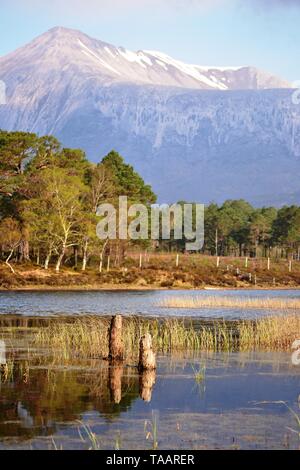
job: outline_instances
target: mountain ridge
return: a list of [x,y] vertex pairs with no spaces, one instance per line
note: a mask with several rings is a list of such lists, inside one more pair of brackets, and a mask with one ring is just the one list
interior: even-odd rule
[[77,30],[60,27],[55,27],[34,39],[29,43],[4,57],[0,58],[0,66],[11,60],[15,61],[20,55],[24,58],[24,51],[30,61],[38,61],[42,64],[46,62],[55,65],[64,66],[64,62],[80,65],[86,72],[92,69],[98,71],[98,78],[102,75],[103,81],[110,79],[115,82],[126,82],[165,86],[175,86],[194,89],[218,89],[222,90],[243,89],[290,88],[290,83],[252,66],[226,67],[217,67],[188,64],[173,58],[163,52],[140,50],[134,52],[122,47],[117,47],[105,42],[91,37]]
[[[261,82],[243,69],[206,71],[203,65],[197,80],[192,75],[199,72],[188,65],[164,55],[164,67],[155,61],[163,59],[162,53],[141,51],[136,53],[92,38],[80,32],[63,28],[54,28],[22,47],[0,59],[0,79],[6,83],[8,104],[0,106],[0,128],[11,130],[22,130],[44,134],[54,134],[66,146],[83,148],[91,160],[97,161],[112,148],[122,153],[126,160],[133,164],[159,195],[159,199],[167,202],[182,199],[204,202],[243,197],[251,202],[262,204],[276,199],[276,204],[297,202],[299,197],[300,157],[300,108],[292,102],[292,91],[283,80],[281,88],[263,88],[281,79],[265,77]],[[244,74],[229,83],[232,89],[218,88],[240,70]],[[236,89],[244,79],[250,88]],[[273,191],[279,186],[281,195],[279,202]],[[217,87],[213,88],[204,79],[214,82]],[[258,82],[263,89],[257,89]]]

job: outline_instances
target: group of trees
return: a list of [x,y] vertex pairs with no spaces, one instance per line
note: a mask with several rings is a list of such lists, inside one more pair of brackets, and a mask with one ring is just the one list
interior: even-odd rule
[[[96,234],[96,226],[99,219],[96,214],[99,204],[110,202],[117,208],[119,195],[127,195],[129,203],[142,203],[150,207],[157,199],[152,190],[134,170],[117,152],[111,151],[99,164],[93,164],[88,161],[84,152],[77,149],[63,148],[53,136],[39,137],[33,133],[0,131],[0,238],[1,258],[14,270],[10,260],[14,258],[22,262],[31,260],[43,265],[47,269],[50,263],[54,263],[58,272],[63,262],[68,262],[74,265],[81,263],[81,269],[85,270],[89,259],[96,256],[101,266],[105,252],[113,253],[116,262],[120,262],[125,255],[129,243],[142,243],[123,240],[100,240]],[[284,207],[277,209],[273,207],[255,208],[243,200],[229,200],[219,206],[213,203],[205,207],[205,243],[202,251],[213,255],[260,256],[291,256],[300,257],[300,208],[296,206]],[[160,241],[153,245],[158,249],[184,250],[185,240]]]
[[[256,208],[241,198],[240,200],[226,200],[221,206],[214,203],[205,206],[204,214],[205,220],[204,226],[205,230],[204,245],[201,251],[206,254],[217,256],[239,256],[288,258],[300,259],[300,207],[293,205],[280,208],[268,207]],[[183,251],[186,239],[175,241],[174,237],[169,241],[161,241],[160,245],[169,250]],[[180,201],[181,206],[186,203],[184,201]]]
[[97,217],[96,212],[99,205],[104,202],[117,205],[119,195],[127,195],[129,202],[141,202],[149,206],[157,200],[152,190],[134,170],[130,165],[126,164],[120,155],[113,150],[98,164],[93,164],[88,161],[84,152],[80,150],[63,148],[53,136],[38,137],[34,134],[22,132],[8,132],[0,131],[0,243],[2,255],[12,270],[13,268],[9,261],[14,255],[20,262],[35,259],[38,264],[42,263],[47,270],[51,260],[55,262],[56,270],[59,271],[63,261],[73,257],[75,265],[81,258],[83,271],[91,255],[98,255],[101,263],[105,250],[115,250],[120,257],[121,250],[125,250],[125,243],[100,240],[96,234]]
[[218,255],[251,256],[267,256],[286,257],[291,256],[299,258],[300,252],[300,207],[296,206],[285,206],[279,209],[272,207],[254,208],[250,204],[243,200],[227,200],[220,207],[213,203],[206,207],[205,214],[205,248],[209,253]]

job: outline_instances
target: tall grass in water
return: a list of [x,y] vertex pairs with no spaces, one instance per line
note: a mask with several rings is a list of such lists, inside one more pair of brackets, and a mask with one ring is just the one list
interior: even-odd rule
[[269,316],[258,319],[254,322],[240,322],[238,326],[239,336],[239,349],[242,350],[258,349],[267,350],[290,350],[295,339],[300,339],[300,314],[291,314],[275,316]]
[[[191,351],[229,351],[240,350],[244,351],[260,349],[265,350],[289,350],[294,340],[300,338],[300,315],[294,314],[274,316],[262,318],[255,321],[215,321],[205,324],[196,324],[188,321],[173,319],[152,320],[133,317],[124,318],[123,325],[123,338],[125,351],[128,358],[137,358],[139,346],[139,338],[146,332],[150,332],[153,338],[154,349],[162,352]],[[35,334],[34,343],[38,345],[46,346],[55,354],[66,360],[76,357],[102,358],[108,356],[108,332],[110,319],[101,317],[82,317],[70,322],[61,323],[55,320],[47,326],[42,328]]]
[[[153,340],[154,348],[159,351],[169,352],[176,351],[211,350],[223,349],[228,350],[234,347],[235,339],[232,332],[224,322],[213,323],[209,328],[201,325],[197,328],[190,322],[175,319],[151,320],[132,317],[125,317],[123,323],[123,336],[124,348],[127,356],[138,356],[140,337],[147,332],[151,333]],[[110,319],[101,317],[82,317],[70,322],[60,322],[54,321],[47,326],[42,328],[35,334],[34,344],[48,346],[53,352],[66,360],[73,356],[100,358],[108,356],[108,335]]]
[[243,298],[227,296],[197,296],[193,297],[174,297],[165,299],[161,304],[162,307],[173,308],[210,308],[227,307],[245,309],[253,308],[262,309],[274,309],[279,310],[294,309],[292,310],[300,309],[300,299],[274,298],[263,298],[241,297]]

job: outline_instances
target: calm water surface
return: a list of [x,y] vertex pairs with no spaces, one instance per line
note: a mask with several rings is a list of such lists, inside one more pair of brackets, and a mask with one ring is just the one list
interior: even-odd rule
[[119,313],[156,316],[164,316],[168,315],[219,318],[224,317],[229,319],[238,318],[250,318],[270,314],[270,310],[245,310],[222,308],[210,309],[167,309],[160,306],[163,300],[170,297],[209,296],[268,297],[279,297],[300,298],[300,291],[296,290],[236,290],[190,291],[180,290],[164,291],[155,290],[151,291],[85,291],[81,292],[75,291],[71,292],[53,291],[49,292],[39,291],[0,292],[0,314],[12,314],[46,316],[52,315],[107,314]]
[[[243,354],[239,353],[203,355],[187,358],[159,356],[157,374],[142,382],[134,367],[109,367],[105,361],[87,361],[67,366],[55,362],[36,360],[20,350],[16,358],[14,348],[14,371],[7,377],[2,376],[0,388],[0,449],[51,449],[55,447],[66,449],[85,449],[91,447],[89,432],[96,433],[98,446],[104,449],[153,449],[153,428],[157,431],[159,449],[196,449],[207,448],[270,449],[299,448],[300,443],[296,420],[287,406],[277,402],[283,400],[291,408],[299,413],[298,400],[300,381],[300,367],[292,366],[289,354]],[[201,380],[196,380],[195,371],[202,369],[205,363],[206,370]]]
[[[300,447],[299,426],[291,410],[300,415],[300,366],[292,365],[290,353],[217,353],[179,356],[159,355],[157,373],[139,376],[132,362],[116,368],[101,360],[83,360],[75,358],[68,364],[62,363],[60,359],[50,356],[48,351],[28,347],[22,332],[15,338],[6,337],[9,331],[0,329],[0,340],[5,342],[5,355],[9,367],[0,371],[0,449],[85,449],[93,446],[89,437],[91,432],[97,435],[97,447],[104,449],[150,449],[154,447],[153,434],[157,431],[158,449],[295,449]],[[0,318],[10,314],[34,317],[56,315],[107,314],[118,313],[157,316],[171,315],[201,317],[250,318],[271,313],[266,310],[202,309],[166,309],[159,306],[166,297],[199,295],[270,297],[300,297],[300,292],[294,290],[258,291],[231,291],[215,290],[211,291],[160,291],[8,292],[0,292]]]

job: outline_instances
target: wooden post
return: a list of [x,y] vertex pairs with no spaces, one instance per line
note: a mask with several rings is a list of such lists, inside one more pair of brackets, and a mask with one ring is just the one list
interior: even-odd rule
[[107,272],[111,271],[110,270],[110,255],[108,255],[107,262]]
[[117,315],[112,318],[110,327],[109,332],[109,360],[114,361],[122,361],[124,357],[123,343],[122,338],[122,315]]
[[179,254],[177,254],[176,257],[176,267],[180,266],[179,265]]
[[139,263],[139,267],[141,270],[142,266],[142,255],[140,252]]
[[255,273],[254,275],[254,283],[256,286],[257,282],[257,277]]
[[152,390],[156,380],[156,371],[154,370],[146,370],[142,372],[141,373],[139,379],[139,392],[141,399],[147,402],[150,402],[152,397]]
[[289,272],[293,271],[292,270],[292,260],[289,260]]
[[246,257],[245,260],[245,268],[249,267],[248,266],[248,257]]
[[270,259],[268,256],[267,261],[267,269],[270,270]]
[[219,267],[220,263],[220,258],[221,257],[217,256],[217,260],[216,264],[217,268]]
[[156,368],[156,357],[154,351],[153,353],[152,344],[152,338],[150,333],[147,333],[141,337],[139,347],[139,360],[138,369],[141,373],[141,371],[150,370],[155,370]]

